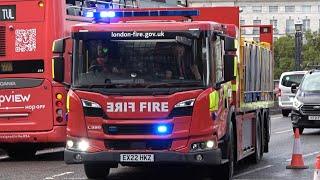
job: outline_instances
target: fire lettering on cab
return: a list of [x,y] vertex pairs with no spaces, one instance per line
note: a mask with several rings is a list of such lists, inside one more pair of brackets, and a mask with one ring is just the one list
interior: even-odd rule
[[107,109],[106,111],[110,113],[130,112],[142,112],[140,113],[147,112],[167,112],[169,111],[169,107],[168,102],[141,102],[137,103],[133,102],[107,102]]

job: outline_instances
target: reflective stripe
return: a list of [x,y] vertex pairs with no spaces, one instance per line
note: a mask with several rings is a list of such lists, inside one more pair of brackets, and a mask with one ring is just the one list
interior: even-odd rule
[[212,113],[212,111],[216,111],[218,110],[219,102],[219,93],[216,91],[213,92],[209,94],[209,99],[210,103],[209,104],[209,108]]
[[237,91],[237,85],[236,84],[232,84],[232,91]]
[[54,59],[52,59],[52,78],[54,79],[55,78],[54,71]]
[[238,60],[237,62],[237,57],[235,57],[234,60],[234,75],[236,78],[237,74],[237,66]]
[[67,95],[66,106],[68,114],[70,111],[70,97],[71,96]]

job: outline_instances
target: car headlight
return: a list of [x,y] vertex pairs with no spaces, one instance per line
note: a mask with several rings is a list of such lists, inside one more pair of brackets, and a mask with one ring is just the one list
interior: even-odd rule
[[304,104],[296,98],[293,100],[293,107],[295,110],[299,110],[299,108]]

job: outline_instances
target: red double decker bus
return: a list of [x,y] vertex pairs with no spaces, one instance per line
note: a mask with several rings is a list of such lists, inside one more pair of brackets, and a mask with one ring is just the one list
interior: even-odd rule
[[49,0],[2,0],[0,3],[0,146],[8,152],[8,155],[14,158],[21,157],[28,157],[33,156],[38,149],[49,146],[59,145],[65,141],[66,128],[65,111],[65,105],[66,89],[62,84],[54,82],[52,78],[52,44],[53,40],[68,35],[68,27],[84,19],[74,17],[81,14],[73,4],[68,4],[73,1]]

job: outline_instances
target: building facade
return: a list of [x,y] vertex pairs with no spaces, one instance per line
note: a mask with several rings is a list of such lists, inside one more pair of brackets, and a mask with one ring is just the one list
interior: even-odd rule
[[[299,22],[303,24],[303,31],[308,31],[309,30],[313,32],[317,31],[320,32],[320,0],[189,0],[189,6],[196,7],[224,6],[239,6],[241,9],[241,19],[240,23],[244,25],[271,24],[274,26],[274,31],[275,37],[283,36],[287,34],[295,34],[295,24]],[[251,29],[242,29],[242,33],[256,40],[258,36],[259,31],[253,28]]]

